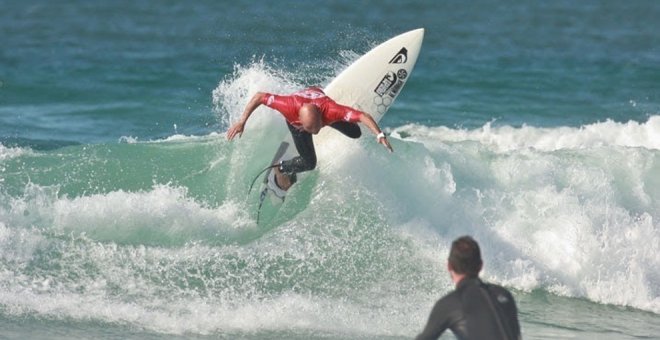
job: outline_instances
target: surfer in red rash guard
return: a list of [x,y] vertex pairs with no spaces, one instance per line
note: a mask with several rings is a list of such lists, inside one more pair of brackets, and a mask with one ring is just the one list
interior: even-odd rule
[[377,137],[377,142],[383,145],[391,152],[393,150],[388,140],[371,115],[347,106],[340,105],[329,97],[319,87],[312,87],[289,95],[278,95],[262,92],[255,94],[246,107],[239,121],[229,128],[226,135],[228,140],[232,140],[236,135],[241,136],[243,132],[245,124],[252,113],[262,104],[280,112],[286,120],[299,156],[280,162],[279,166],[274,169],[278,185],[281,189],[286,190],[296,181],[296,173],[315,169],[317,160],[312,135],[317,134],[323,126],[330,126],[351,138],[359,138],[362,134],[357,122],[367,126]]

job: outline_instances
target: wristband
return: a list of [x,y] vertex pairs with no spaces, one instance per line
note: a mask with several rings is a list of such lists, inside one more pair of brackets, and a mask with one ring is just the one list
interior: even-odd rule
[[381,131],[377,136],[377,141],[380,141],[381,138],[386,138],[385,133]]

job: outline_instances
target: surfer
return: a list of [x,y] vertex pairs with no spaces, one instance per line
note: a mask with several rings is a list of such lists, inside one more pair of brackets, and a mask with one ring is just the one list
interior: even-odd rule
[[326,95],[319,87],[310,87],[301,91],[288,95],[279,95],[263,92],[259,92],[252,97],[239,120],[229,128],[226,135],[228,140],[232,140],[236,135],[241,136],[245,125],[252,112],[261,105],[265,105],[281,113],[284,117],[291,134],[299,156],[281,162],[274,168],[277,184],[281,189],[286,190],[296,182],[296,173],[312,170],[316,167],[317,159],[312,136],[318,133],[323,126],[330,126],[351,138],[357,138],[361,137],[361,131],[357,123],[361,123],[368,127],[377,137],[377,142],[383,145],[392,153],[393,150],[387,138],[370,114],[339,104]]
[[423,332],[416,339],[437,339],[448,327],[460,339],[503,339],[516,340],[521,339],[517,308],[512,295],[504,288],[497,285],[484,283],[479,279],[478,274],[482,268],[482,261],[479,247],[476,241],[467,235],[455,240],[452,244],[448,261],[448,270],[453,281],[456,285],[456,289],[439,300],[432,309],[428,322]]

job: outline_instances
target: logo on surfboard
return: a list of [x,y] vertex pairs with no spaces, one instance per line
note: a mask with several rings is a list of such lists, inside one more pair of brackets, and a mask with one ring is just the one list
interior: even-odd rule
[[398,79],[397,75],[393,72],[389,71],[382,79],[379,83],[374,92],[381,96],[385,95],[394,85],[397,81]]
[[406,63],[408,58],[407,55],[407,50],[404,46],[389,62],[389,64],[402,64]]
[[382,79],[374,90],[375,93],[382,97],[386,94],[393,98],[397,95],[404,83],[404,80],[407,76],[407,72],[405,69],[401,69],[396,72],[388,71]]

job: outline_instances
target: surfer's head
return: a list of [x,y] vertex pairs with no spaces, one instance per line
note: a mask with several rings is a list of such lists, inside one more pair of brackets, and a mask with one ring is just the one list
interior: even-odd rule
[[448,269],[460,275],[464,275],[468,277],[477,277],[482,268],[482,260],[479,245],[471,236],[464,236],[455,240],[452,244],[448,261]]
[[321,112],[317,106],[312,104],[303,104],[299,111],[299,117],[303,130],[312,134],[317,134],[322,127],[322,116]]

